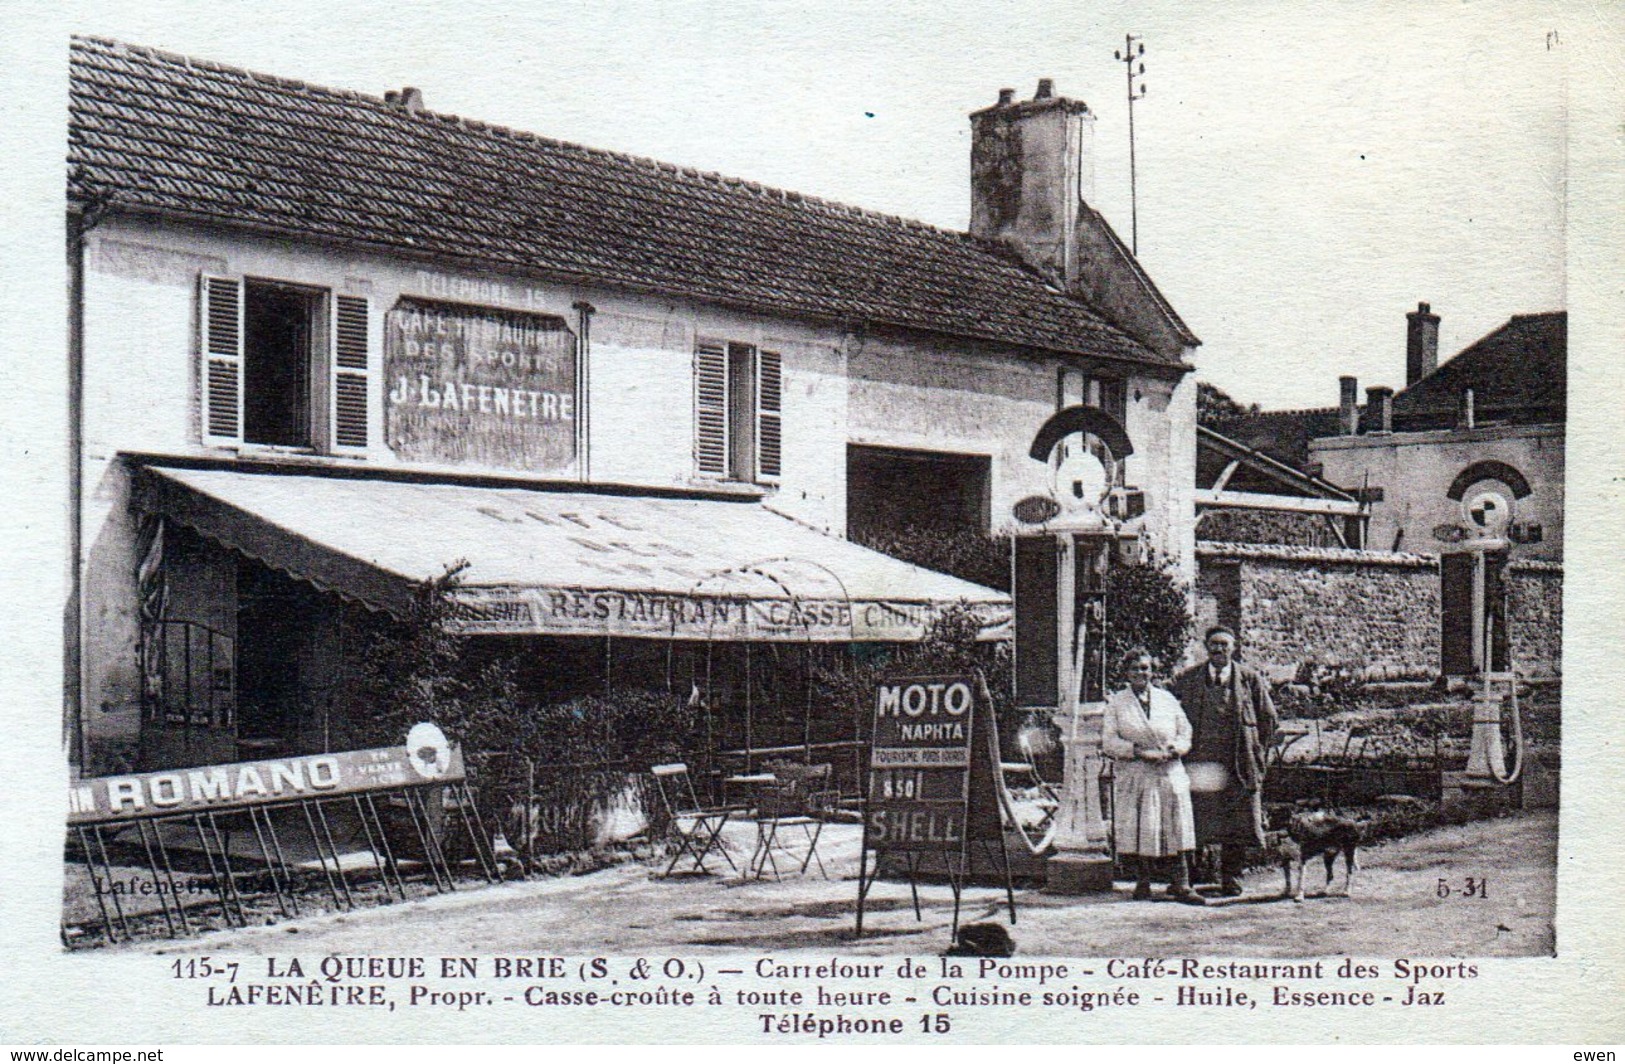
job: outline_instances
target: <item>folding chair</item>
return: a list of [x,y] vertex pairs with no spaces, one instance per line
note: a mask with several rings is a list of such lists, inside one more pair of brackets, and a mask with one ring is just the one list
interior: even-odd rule
[[839,804],[839,792],[829,788],[833,766],[827,763],[813,766],[786,764],[772,766],[775,781],[764,793],[757,821],[757,843],[745,873],[761,880],[770,868],[776,880],[782,877],[777,861],[781,855],[793,864],[799,861],[799,874],[805,874],[811,864],[816,862],[822,878],[829,879],[817,850],[825,818]]
[[669,820],[669,832],[678,847],[662,876],[670,876],[686,855],[693,865],[685,870],[710,874],[703,861],[714,851],[722,856],[731,870],[738,871],[721,838],[721,832],[734,810],[726,808],[705,808],[699,803],[687,765],[681,762],[651,766],[654,783]]
[[1000,762],[1000,769],[1007,789],[1019,789],[1024,792],[1031,809],[1035,811],[1036,819],[1030,826],[1016,825],[1024,834],[1034,833],[1041,839],[1048,832],[1059,808],[1059,796],[1055,789],[1043,779],[1033,762]]

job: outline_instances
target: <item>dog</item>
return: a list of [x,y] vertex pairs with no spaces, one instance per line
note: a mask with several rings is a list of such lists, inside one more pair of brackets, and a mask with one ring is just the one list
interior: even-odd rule
[[1285,829],[1266,834],[1266,850],[1279,861],[1284,877],[1283,898],[1290,897],[1296,903],[1304,900],[1304,870],[1308,859],[1320,856],[1326,869],[1326,894],[1330,895],[1338,853],[1343,855],[1345,868],[1344,896],[1352,896],[1352,882],[1358,866],[1357,852],[1364,833],[1363,823],[1333,811],[1317,810],[1291,814]]
[[1013,939],[1002,925],[991,922],[979,922],[965,925],[959,929],[955,944],[945,952],[947,956],[1008,958],[1013,956],[1016,948]]

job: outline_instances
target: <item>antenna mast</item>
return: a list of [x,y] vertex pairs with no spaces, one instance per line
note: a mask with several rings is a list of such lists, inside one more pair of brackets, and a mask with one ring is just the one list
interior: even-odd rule
[[1143,78],[1146,70],[1142,58],[1146,49],[1141,38],[1131,34],[1126,36],[1124,49],[1114,53],[1114,59],[1125,64],[1127,85],[1131,183],[1131,249],[1137,257],[1137,183],[1135,158],[1134,105],[1137,98],[1143,98],[1147,88],[1141,81],[1136,92],[1137,78]]

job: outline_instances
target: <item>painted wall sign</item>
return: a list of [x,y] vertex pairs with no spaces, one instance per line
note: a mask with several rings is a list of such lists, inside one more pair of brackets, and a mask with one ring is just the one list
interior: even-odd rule
[[1447,522],[1436,525],[1431,532],[1436,540],[1446,543],[1457,543],[1465,541],[1469,537],[1470,533],[1465,527]]
[[[580,588],[469,588],[453,592],[459,607],[458,627],[469,634],[607,635],[670,639],[814,642],[911,642],[923,639],[939,611],[933,603],[903,601],[751,598],[740,596]],[[976,610],[984,630],[992,631],[1009,622],[1009,607],[991,603]]]
[[460,748],[449,747],[435,758],[426,753],[434,744],[420,738],[415,747],[404,746],[225,764],[209,765],[81,780],[70,786],[68,823],[77,825],[226,810],[431,784],[453,784],[463,781],[465,770]]
[[544,472],[570,471],[576,462],[575,339],[561,319],[513,311],[404,299],[385,315],[385,420],[387,445],[404,460]]
[[1012,507],[1012,515],[1018,521],[1025,524],[1043,524],[1058,515],[1061,508],[1053,497],[1041,495],[1031,495],[1018,500]]

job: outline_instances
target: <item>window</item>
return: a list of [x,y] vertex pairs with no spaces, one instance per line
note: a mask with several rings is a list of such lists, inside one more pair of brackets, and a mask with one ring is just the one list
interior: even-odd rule
[[245,284],[243,366],[243,434],[244,442],[295,447],[311,447],[312,363],[317,354],[313,340],[313,329],[320,302],[317,292],[251,281]]
[[910,531],[949,535],[962,532],[986,534],[990,519],[991,456],[984,455],[943,453],[849,444],[846,453],[848,538],[871,541]]
[[781,471],[782,441],[782,360],[780,354],[743,344],[702,342],[696,350],[694,367],[695,397],[695,465],[700,476],[765,483],[777,482]]
[[1064,366],[1059,372],[1057,402],[1058,409],[1079,405],[1086,405],[1100,408],[1114,418],[1120,425],[1124,424],[1126,416],[1126,382],[1119,378],[1094,376],[1081,369]]
[[219,445],[258,445],[340,452],[362,450],[368,446],[369,307],[366,298],[331,294],[325,289],[254,279],[206,277],[202,281],[203,323],[202,419],[204,442]]

